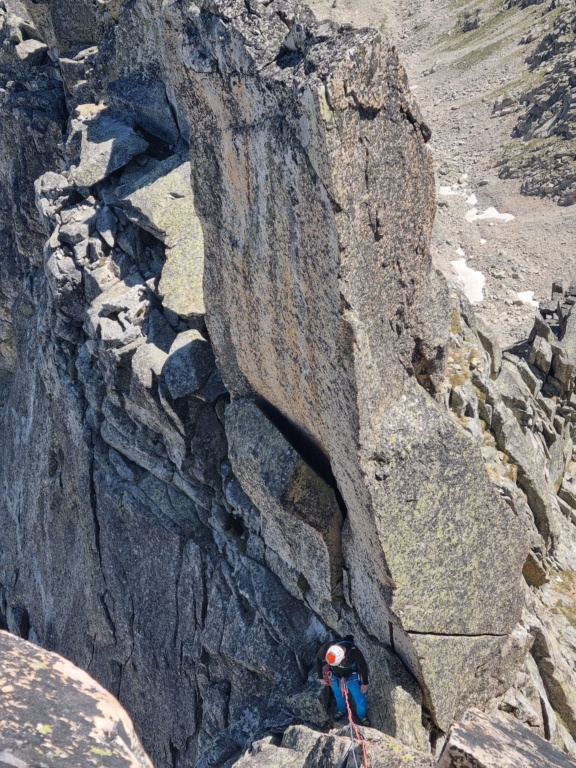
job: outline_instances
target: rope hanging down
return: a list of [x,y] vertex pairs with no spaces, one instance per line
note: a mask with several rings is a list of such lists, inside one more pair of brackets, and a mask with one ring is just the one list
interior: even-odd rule
[[344,676],[341,680],[341,690],[346,703],[350,732],[350,736],[352,743],[352,752],[355,768],[360,768],[357,761],[355,750],[355,738],[362,745],[363,761],[364,768],[369,768],[367,754],[366,743],[364,739],[360,734],[356,725],[353,719],[353,715],[349,701],[348,690]]

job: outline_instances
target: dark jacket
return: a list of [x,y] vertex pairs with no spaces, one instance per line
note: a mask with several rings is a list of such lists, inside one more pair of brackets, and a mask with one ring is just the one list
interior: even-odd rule
[[333,675],[339,678],[344,677],[348,677],[354,673],[358,674],[359,679],[362,684],[368,684],[368,669],[366,661],[363,655],[351,639],[340,639],[325,643],[318,651],[316,658],[316,665],[318,677],[322,679],[324,675],[324,669],[327,665],[326,658],[326,654],[331,645],[337,645],[342,646],[346,651],[345,656],[340,666],[330,666],[329,668]]

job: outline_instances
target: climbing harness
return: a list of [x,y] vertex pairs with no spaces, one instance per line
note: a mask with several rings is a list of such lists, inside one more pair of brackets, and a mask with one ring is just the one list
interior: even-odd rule
[[352,752],[355,768],[360,768],[357,761],[355,750],[355,738],[362,745],[363,761],[364,768],[369,768],[367,754],[366,743],[365,739],[361,736],[355,723],[354,724],[353,716],[349,700],[348,689],[346,682],[346,678],[342,677],[341,680],[341,690],[345,700],[349,722],[350,734],[352,745]]

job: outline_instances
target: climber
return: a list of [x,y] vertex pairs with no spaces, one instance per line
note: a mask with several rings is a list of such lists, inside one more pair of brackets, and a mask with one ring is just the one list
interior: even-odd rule
[[319,649],[316,658],[317,674],[322,685],[331,687],[336,700],[337,710],[333,720],[339,720],[345,716],[347,709],[344,688],[351,694],[356,706],[356,713],[362,724],[368,726],[366,693],[368,689],[368,669],[366,661],[360,650],[355,646],[353,637],[349,635],[342,639],[326,643]]

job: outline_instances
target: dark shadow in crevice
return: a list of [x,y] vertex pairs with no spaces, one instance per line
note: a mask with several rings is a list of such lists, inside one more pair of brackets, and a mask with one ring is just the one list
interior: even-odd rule
[[294,51],[286,49],[283,49],[276,59],[276,64],[280,69],[295,68],[304,60],[304,54],[299,51]]
[[310,435],[305,429],[290,419],[263,397],[257,397],[255,402],[258,407],[301,457],[334,491],[343,518],[347,518],[347,510],[342,496],[338,488],[337,482],[332,470],[330,460],[328,456],[315,438]]

